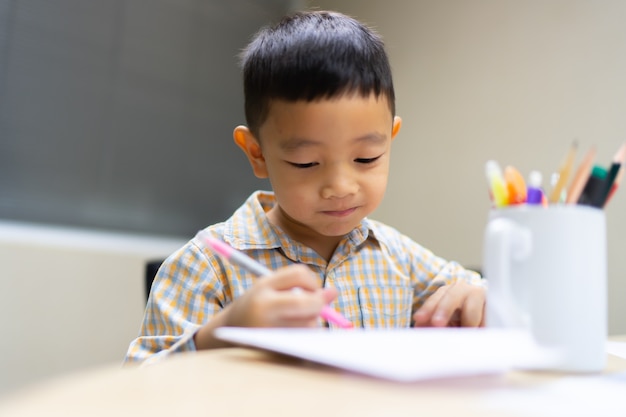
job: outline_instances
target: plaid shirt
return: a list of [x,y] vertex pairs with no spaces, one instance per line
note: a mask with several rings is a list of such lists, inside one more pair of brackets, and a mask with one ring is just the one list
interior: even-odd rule
[[[340,312],[357,327],[410,327],[412,315],[433,292],[441,286],[462,279],[482,286],[480,275],[464,269],[458,263],[445,261],[396,230],[377,221],[364,219],[360,225],[343,238],[329,262],[304,245],[291,239],[278,228],[270,224],[265,214],[275,203],[273,193],[256,191],[227,221],[210,226],[205,230],[211,235],[226,242],[272,270],[295,263],[305,263],[319,278],[321,286],[334,286],[338,291],[338,296],[331,306]],[[128,362],[157,359],[172,352],[195,350],[193,339],[195,332],[214,315],[252,286],[258,277],[224,260],[194,238],[165,261],[159,270],[152,287],[139,337],[131,343],[126,358]],[[332,328],[336,326],[320,320],[320,324]]]

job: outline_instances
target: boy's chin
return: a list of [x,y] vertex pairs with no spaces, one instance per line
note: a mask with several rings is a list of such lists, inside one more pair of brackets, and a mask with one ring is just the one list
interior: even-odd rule
[[358,224],[349,224],[349,225],[333,227],[328,227],[321,231],[317,230],[319,234],[329,238],[339,238],[344,236],[348,234],[358,226]]

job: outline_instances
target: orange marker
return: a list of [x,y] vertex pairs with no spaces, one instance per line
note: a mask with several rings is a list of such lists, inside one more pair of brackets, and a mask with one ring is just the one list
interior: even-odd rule
[[526,202],[527,198],[527,191],[526,184],[523,177],[517,169],[511,166],[506,166],[504,170],[504,178],[508,192],[508,203],[513,205],[516,204],[522,204]]

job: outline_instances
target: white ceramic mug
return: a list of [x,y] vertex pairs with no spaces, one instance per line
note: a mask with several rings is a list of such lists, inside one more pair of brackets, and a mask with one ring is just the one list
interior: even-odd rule
[[559,352],[549,363],[537,368],[577,372],[594,372],[603,370],[606,360],[607,316],[606,224],[604,212],[599,209],[578,205],[557,205],[549,207],[523,205],[491,210],[485,233],[483,273],[488,281],[486,322],[488,327],[527,328],[540,347]]

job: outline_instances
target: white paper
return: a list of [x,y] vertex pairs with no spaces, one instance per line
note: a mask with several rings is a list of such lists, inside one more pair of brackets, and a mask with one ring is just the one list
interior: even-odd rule
[[216,330],[216,336],[221,339],[243,345],[261,348],[376,377],[400,381],[413,381],[426,379],[500,373],[516,368],[545,363],[546,356],[533,342],[529,334],[516,330],[494,329],[446,328],[375,330],[358,329],[341,331],[321,329],[270,329],[248,328],[221,328]]
[[611,341],[607,341],[607,352],[610,354],[626,359],[626,342]]

